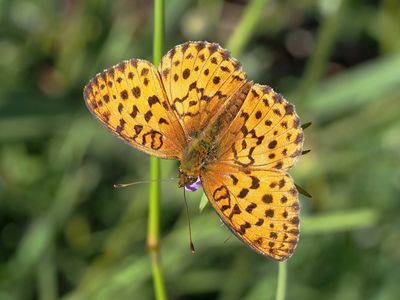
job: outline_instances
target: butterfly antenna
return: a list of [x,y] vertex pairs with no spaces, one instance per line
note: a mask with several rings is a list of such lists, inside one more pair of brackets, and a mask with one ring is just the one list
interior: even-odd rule
[[157,182],[170,181],[177,179],[177,178],[173,177],[175,178],[171,178],[156,180],[149,180],[139,181],[128,183],[114,184],[113,187],[116,188],[122,188],[127,187],[138,184],[145,183]]
[[192,253],[193,253],[194,255],[195,251],[194,245],[192,241],[191,225],[189,211],[188,204],[187,204],[185,188],[183,188],[184,194],[184,200],[186,209],[186,213],[188,222],[189,236],[189,241],[190,245],[189,245],[191,252]]

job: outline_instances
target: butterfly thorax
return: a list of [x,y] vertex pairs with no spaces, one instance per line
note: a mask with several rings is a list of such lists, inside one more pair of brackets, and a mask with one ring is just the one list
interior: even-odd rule
[[192,138],[185,149],[183,158],[181,159],[179,168],[180,176],[178,186],[182,187],[188,184],[194,183],[201,174],[207,167],[207,165],[217,160],[219,152],[218,144],[218,140],[220,136],[233,120],[238,113],[252,84],[251,82],[247,82],[229,99],[224,107],[219,112],[200,133],[197,137]]
[[206,139],[200,137],[192,140],[188,145],[183,158],[180,163],[180,167],[179,169],[180,175],[178,187],[182,187],[188,184],[194,183],[200,175],[201,171],[210,161],[209,153],[212,148],[215,147],[215,143]]

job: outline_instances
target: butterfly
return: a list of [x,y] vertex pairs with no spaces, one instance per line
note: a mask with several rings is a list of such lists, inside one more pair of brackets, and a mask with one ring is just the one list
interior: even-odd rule
[[84,88],[84,98],[90,113],[113,133],[138,150],[160,158],[180,160],[178,186],[193,190],[201,185],[208,199],[221,219],[240,240],[261,254],[279,261],[285,260],[292,255],[298,241],[299,231],[299,207],[298,192],[292,178],[287,172],[296,162],[302,153],[303,133],[295,108],[269,86],[257,84],[248,80],[238,61],[216,43],[202,42],[187,42],[171,49],[162,59],[157,70],[149,61],[137,59],[126,60],[96,75]]

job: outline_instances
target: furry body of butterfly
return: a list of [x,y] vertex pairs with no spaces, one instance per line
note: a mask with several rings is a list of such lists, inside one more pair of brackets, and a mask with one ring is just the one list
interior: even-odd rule
[[178,185],[181,187],[194,183],[201,174],[202,170],[205,171],[207,167],[207,164],[211,163],[218,159],[219,149],[217,141],[217,138],[223,128],[226,128],[234,119],[241,107],[251,87],[251,83],[245,83],[227,102],[225,106],[221,107],[220,111],[216,115],[215,120],[212,120],[205,129],[200,131],[199,136],[194,138],[188,145],[182,160],[180,162],[179,172],[180,176]]

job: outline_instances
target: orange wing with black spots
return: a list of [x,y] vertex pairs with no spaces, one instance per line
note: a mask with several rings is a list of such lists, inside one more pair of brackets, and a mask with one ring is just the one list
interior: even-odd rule
[[181,157],[186,140],[181,126],[167,99],[158,72],[150,62],[133,59],[118,64],[96,75],[84,88],[84,96],[87,106],[94,116],[113,133],[136,148],[152,155],[163,158],[173,158],[177,159]]
[[209,123],[214,118],[225,109],[225,104],[228,103],[229,98],[239,91],[246,82],[246,76],[242,70],[239,62],[230,56],[229,52],[221,48],[218,44],[205,42],[188,42],[181,45],[176,46],[163,57],[160,63],[159,70],[165,91],[171,106],[175,111],[184,130],[187,138],[196,137]]
[[238,168],[231,166],[222,169],[220,165],[214,164],[201,177],[205,193],[222,220],[239,239],[258,252],[277,260],[281,261],[290,257],[296,246],[299,234],[299,210],[298,193],[290,176],[281,172],[260,170],[253,170],[244,172]]
[[293,166],[297,159],[301,155],[303,142],[303,134],[300,123],[293,106],[280,95],[268,87],[255,84],[251,88],[233,121],[225,128],[217,138],[216,159],[204,168],[201,178],[205,193],[221,218],[236,235],[247,244],[262,254],[278,260],[285,260],[291,255],[297,244],[299,232],[299,211],[298,192],[291,177],[286,171]]
[[270,170],[287,170],[293,166],[302,152],[303,142],[303,132],[300,126],[300,121],[296,113],[293,105],[289,103],[279,94],[269,87],[256,84],[252,86],[239,112],[231,124],[222,132],[218,142],[220,146],[220,151],[218,159],[220,163],[232,164],[244,168],[256,168]]

